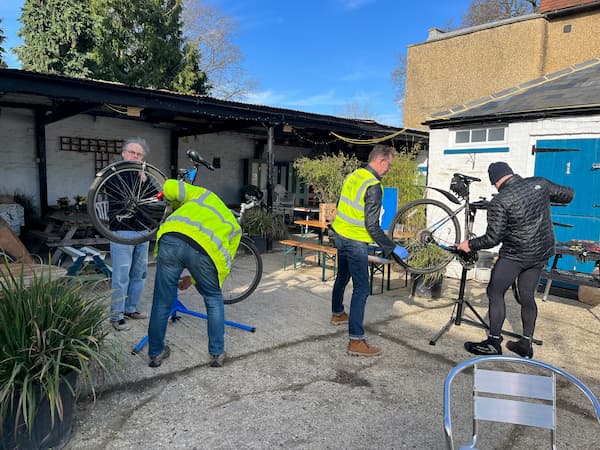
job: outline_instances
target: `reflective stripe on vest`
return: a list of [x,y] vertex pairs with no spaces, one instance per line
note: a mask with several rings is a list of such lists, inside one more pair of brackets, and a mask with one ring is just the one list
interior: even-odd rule
[[347,238],[364,242],[371,242],[372,239],[365,227],[364,200],[366,191],[369,187],[381,183],[372,173],[365,169],[358,169],[349,176],[344,184],[338,205],[336,217],[332,225],[335,231],[341,235]]
[[[185,223],[196,228],[201,232],[209,237],[211,241],[215,244],[219,251],[223,256],[226,262],[227,267],[230,268],[232,263],[233,257],[229,252],[229,248],[225,245],[224,241],[214,234],[213,230],[203,226],[201,222],[195,221],[186,216],[173,214],[165,220],[165,223],[177,221]],[[237,230],[232,223],[226,220],[224,216],[215,208],[211,205],[204,202],[211,193],[213,192],[207,191],[200,197],[192,200],[188,203],[195,203],[201,207],[206,208],[218,216],[224,226],[227,226],[230,230],[227,238],[227,242],[232,241],[237,235],[241,235],[242,231],[238,226]]]
[[[179,232],[189,237],[198,243],[207,253],[213,261],[218,272],[220,286],[229,273],[231,265],[241,238],[242,231],[234,216],[222,201],[211,191],[184,183],[175,184],[175,180],[169,180],[165,185],[164,193],[168,200],[176,196],[185,202],[168,217],[158,231],[157,239],[159,240],[162,235],[169,232]],[[189,200],[185,203],[186,195]]]

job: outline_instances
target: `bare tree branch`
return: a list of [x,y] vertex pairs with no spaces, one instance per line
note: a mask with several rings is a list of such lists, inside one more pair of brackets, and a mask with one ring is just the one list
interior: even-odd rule
[[199,48],[200,56],[199,69],[206,73],[211,89],[211,95],[224,99],[242,99],[250,92],[256,88],[256,82],[250,79],[242,66],[243,56],[239,48],[232,43],[237,31],[238,25],[234,18],[226,15],[215,5],[205,0],[185,0],[184,5],[183,19],[184,23],[183,30],[185,35],[191,43]]

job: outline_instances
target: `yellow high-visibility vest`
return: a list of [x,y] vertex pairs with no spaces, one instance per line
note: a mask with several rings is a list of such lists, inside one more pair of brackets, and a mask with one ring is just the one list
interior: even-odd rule
[[379,180],[367,169],[362,168],[355,171],[346,178],[337,207],[337,213],[332,225],[335,232],[346,238],[364,242],[372,242],[373,240],[366,229],[365,224],[364,199],[367,188],[374,185],[379,185],[383,192],[383,188]]
[[220,286],[230,272],[232,260],[235,256],[242,234],[242,230],[233,214],[230,210],[216,194],[204,188],[191,185],[179,180],[167,180],[164,185],[163,190],[165,198],[179,206],[166,220],[159,229],[157,235],[157,240],[167,232],[177,232],[189,237],[199,244],[212,259],[218,272]]

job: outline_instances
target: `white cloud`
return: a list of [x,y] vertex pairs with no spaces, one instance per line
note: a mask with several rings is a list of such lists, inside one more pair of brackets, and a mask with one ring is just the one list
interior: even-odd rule
[[344,104],[346,100],[336,96],[335,88],[328,91],[308,96],[299,91],[281,92],[277,92],[270,90],[252,93],[246,96],[246,101],[255,104],[292,109],[301,109],[310,112],[318,112],[314,110],[340,106]]
[[373,3],[377,0],[338,0],[344,10],[350,10],[348,11],[359,9],[366,5]]

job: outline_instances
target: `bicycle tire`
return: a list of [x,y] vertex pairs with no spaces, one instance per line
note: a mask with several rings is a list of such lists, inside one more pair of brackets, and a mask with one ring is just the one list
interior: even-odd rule
[[[93,225],[100,234],[111,241],[128,245],[134,245],[153,239],[160,225],[168,213],[168,202],[163,199],[158,199],[154,196],[162,190],[163,185],[167,178],[160,170],[150,164],[131,161],[119,161],[108,166],[99,173],[89,188],[87,203],[88,214]],[[119,230],[132,231],[139,231],[139,235],[128,237],[123,236],[110,228],[114,223],[118,225]]]
[[245,299],[255,291],[262,277],[263,269],[262,259],[260,253],[251,238],[247,236],[242,236],[236,255],[232,262],[231,270],[222,287],[223,298],[224,304],[228,305],[237,303]]
[[[446,267],[456,255],[443,247],[456,246],[460,241],[460,227],[459,222],[452,210],[445,204],[436,200],[428,199],[423,199],[411,202],[402,207],[393,218],[388,231],[388,236],[396,243],[406,248],[409,253],[408,258],[398,261],[406,270],[418,274],[428,274],[436,272]],[[429,250],[426,254],[423,250]]]

